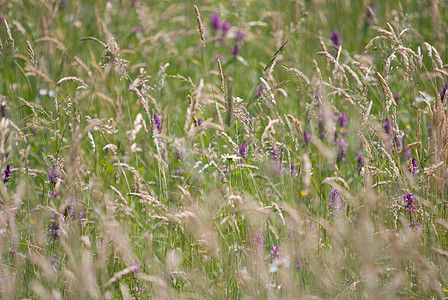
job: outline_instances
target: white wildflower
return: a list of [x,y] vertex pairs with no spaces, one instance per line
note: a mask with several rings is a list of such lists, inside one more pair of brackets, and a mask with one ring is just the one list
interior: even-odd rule
[[225,154],[221,155],[221,157],[224,162],[228,161],[232,161],[234,162],[241,159],[242,158],[237,155],[233,154],[233,155],[228,154]]
[[280,269],[285,268],[289,268],[289,260],[286,258],[275,258],[269,266],[269,272],[272,273],[278,272]]

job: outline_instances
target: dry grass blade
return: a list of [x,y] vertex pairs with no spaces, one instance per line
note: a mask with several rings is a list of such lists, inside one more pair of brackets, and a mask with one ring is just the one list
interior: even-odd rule
[[196,18],[198,25],[198,29],[201,39],[203,43],[204,48],[205,46],[205,33],[201,18],[199,10],[197,6],[195,5],[194,4],[195,14],[196,14]]
[[284,69],[289,72],[294,74],[295,75],[297,79],[299,79],[304,82],[307,86],[310,85],[310,81],[306,75],[302,72],[295,68],[289,68],[285,66],[283,66]]
[[43,37],[34,41],[35,44],[43,43],[45,42],[54,44],[60,50],[64,52],[66,51],[66,48],[63,43],[58,40],[58,39],[51,37]]
[[391,105],[392,104],[395,106],[397,106],[397,104],[394,98],[393,94],[390,89],[386,81],[378,71],[377,74],[377,75],[387,99],[386,112],[388,112]]
[[303,134],[302,126],[301,125],[300,121],[299,121],[293,116],[289,114],[287,114],[287,116],[291,122],[295,125],[296,129],[299,133],[299,134]]
[[133,265],[131,266],[126,268],[120,271],[115,273],[106,283],[104,286],[104,289],[106,289],[110,286],[116,282],[124,276],[131,273],[135,273],[139,268],[139,266],[137,265]]
[[350,188],[344,179],[340,177],[326,177],[322,182],[322,184],[332,182],[338,182],[342,183],[345,188],[349,191],[350,191]]
[[446,257],[444,258],[448,259],[448,252],[441,249],[436,248],[432,248],[433,251],[440,255]]
[[59,85],[64,82],[75,82],[80,84],[82,85],[78,86],[78,90],[80,88],[87,89],[88,87],[88,86],[82,79],[72,76],[68,76],[70,77],[64,77],[59,80],[56,84],[57,85]]

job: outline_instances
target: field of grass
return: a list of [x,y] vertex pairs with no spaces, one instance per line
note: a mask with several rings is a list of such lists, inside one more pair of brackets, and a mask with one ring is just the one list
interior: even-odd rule
[[206,0],[190,1],[116,0],[0,0],[0,239],[0,292],[3,299],[416,299],[443,299],[448,297],[448,1],[427,0]]

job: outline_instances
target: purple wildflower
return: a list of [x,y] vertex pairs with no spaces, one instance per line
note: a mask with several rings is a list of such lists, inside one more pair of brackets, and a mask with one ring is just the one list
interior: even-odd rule
[[260,84],[257,88],[257,98],[260,98],[263,94],[263,86],[261,85]]
[[330,212],[330,216],[332,216],[334,211],[340,210],[341,209],[343,204],[343,200],[339,193],[333,187],[331,191],[330,190],[329,199],[328,208]]
[[52,185],[53,185],[57,183],[57,179],[61,179],[61,172],[59,167],[57,164],[53,164],[50,168],[50,169],[48,173],[47,177]]
[[300,255],[295,253],[295,259],[296,265],[295,263],[296,268],[300,270],[301,268],[302,270],[303,264],[303,263],[301,259],[301,256]]
[[276,149],[273,146],[271,149],[272,158],[277,161],[278,160],[280,159],[281,151]]
[[414,193],[406,193],[404,194],[403,195],[403,199],[405,203],[404,208],[409,212],[413,212],[416,208],[417,207],[415,203],[414,205],[415,200]]
[[56,256],[54,254],[50,259],[51,264],[53,264],[57,262]]
[[59,193],[54,191],[50,192],[49,193],[49,197],[55,198],[59,196]]
[[273,246],[271,247],[270,256],[271,262],[272,262],[277,259],[279,259],[282,254],[282,248],[279,246]]
[[51,222],[48,227],[48,235],[54,239],[56,239],[60,237],[61,233],[59,228],[59,224],[56,215],[52,214],[51,218]]
[[390,121],[388,117],[386,117],[384,121],[383,127],[386,133],[390,136],[392,136],[393,131],[392,130],[392,126]]
[[217,12],[213,12],[210,16],[210,21],[213,29],[215,30],[219,30],[223,27],[222,26],[221,20]]
[[219,173],[219,176],[221,183],[227,183],[227,176],[230,172],[228,168],[225,166],[223,166],[221,170],[222,172]]
[[444,99],[446,94],[447,94],[448,86],[448,84],[445,85],[445,86],[441,88],[440,93],[440,97],[442,101],[442,103]]
[[3,177],[3,181],[4,183],[8,182],[11,178],[13,174],[12,172],[12,168],[11,164],[8,163],[6,166],[5,170],[2,173]]
[[224,24],[223,22],[222,29],[222,30],[225,36],[228,33],[231,27],[231,24],[229,22],[225,22]]
[[336,145],[338,149],[337,157],[337,161],[346,161],[346,157],[345,157],[347,150],[347,144],[344,138],[338,138],[340,139],[336,139]]
[[254,245],[256,249],[260,248],[263,249],[264,247],[264,238],[262,234],[263,233],[259,233],[255,235],[254,240]]
[[154,125],[156,129],[157,127],[158,132],[161,132],[162,124],[162,120],[161,115],[159,115],[156,113],[153,114],[154,121]]
[[199,118],[197,121],[198,126],[201,126],[204,121],[204,119],[203,118]]
[[64,212],[64,217],[67,219],[69,217],[73,220],[75,217],[75,201],[73,197],[70,197],[68,201],[68,203],[69,203]]
[[400,95],[397,91],[394,95],[393,93],[393,97],[395,101],[399,101],[400,97]]
[[8,115],[9,110],[7,104],[6,106],[6,102],[5,104],[4,102],[0,104],[0,112],[1,116],[6,117],[7,113]]
[[319,133],[318,131],[319,138],[324,138],[326,134],[325,128],[326,120],[330,118],[333,118],[333,115],[329,112],[319,111],[318,114],[318,127]]
[[361,153],[359,153],[357,159],[358,170],[360,173],[364,165],[364,159]]
[[238,42],[244,42],[245,40],[245,34],[243,32],[239,31],[237,31],[235,35],[235,41]]
[[418,170],[417,162],[418,161],[414,158],[411,159],[411,164],[409,168],[409,171],[414,175],[416,174]]
[[247,154],[248,150],[248,147],[246,141],[243,141],[239,148],[239,154],[241,158],[246,159]]
[[175,151],[174,153],[174,157],[176,160],[180,160],[182,156],[182,152],[180,151]]
[[236,43],[237,44],[234,44],[231,48],[231,53],[235,56],[242,50],[242,46],[240,46],[240,45]]
[[342,113],[338,116],[337,122],[340,127],[346,127],[348,124],[348,118],[346,114]]
[[132,263],[132,265],[137,267],[136,268],[133,272],[135,274],[139,273],[140,271],[141,273],[141,261],[137,259]]
[[401,151],[403,148],[403,141],[401,136],[397,135],[395,135],[394,138],[394,144],[397,148],[398,152],[402,152]]
[[297,173],[296,167],[292,164],[291,165],[291,172],[292,176],[295,176]]
[[311,136],[305,129],[304,132],[304,140],[306,144],[310,143],[311,141]]
[[17,249],[15,248],[11,248],[9,251],[10,254],[16,253],[17,251]]
[[324,126],[324,113],[323,111],[319,111],[318,114],[318,125],[319,127]]
[[376,12],[377,10],[375,5],[370,5],[367,9],[366,16],[366,20],[368,25],[374,25],[375,23],[375,18]]
[[182,169],[179,168],[175,170],[176,175],[182,175],[186,172]]
[[133,27],[135,28],[131,28],[131,33],[135,33],[133,34],[141,32],[143,30],[139,27]]
[[340,34],[338,30],[335,30],[331,33],[330,38],[330,39],[334,45],[338,47],[342,46],[342,39]]

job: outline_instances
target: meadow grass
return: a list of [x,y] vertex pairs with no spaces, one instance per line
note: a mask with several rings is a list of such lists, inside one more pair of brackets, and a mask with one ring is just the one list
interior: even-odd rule
[[322,298],[441,299],[448,297],[448,164],[448,123],[446,103],[448,99],[448,5],[447,1],[253,0],[238,1],[48,0],[0,0],[0,117],[0,165],[2,173],[0,184],[0,286],[3,299],[318,299]]

